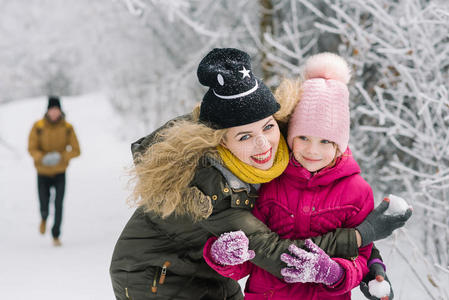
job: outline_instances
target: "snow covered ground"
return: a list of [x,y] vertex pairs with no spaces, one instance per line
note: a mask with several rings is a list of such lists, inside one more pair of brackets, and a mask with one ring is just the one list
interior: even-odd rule
[[[108,269],[111,255],[117,238],[133,210],[125,203],[128,194],[126,170],[131,164],[130,144],[136,137],[119,140],[121,122],[119,117],[115,115],[105,97],[100,94],[92,94],[84,96],[63,99],[62,107],[67,113],[67,120],[73,124],[79,139],[81,148],[81,156],[71,161],[67,174],[67,182],[61,240],[64,245],[58,249],[52,246],[50,233],[42,237],[38,232],[39,217],[35,169],[26,150],[28,134],[34,121],[42,117],[46,107],[46,98],[29,99],[0,106],[0,224],[0,299],[30,300],[83,299],[108,300],[113,298]],[[388,272],[396,292],[396,299],[430,299],[416,279],[409,268],[399,256],[390,250],[391,241],[379,243],[388,267]],[[357,287],[354,291],[353,299],[365,299]],[[425,266],[416,265],[418,272],[425,272]],[[412,256],[410,262],[415,263]],[[49,223],[51,228],[52,216]]]

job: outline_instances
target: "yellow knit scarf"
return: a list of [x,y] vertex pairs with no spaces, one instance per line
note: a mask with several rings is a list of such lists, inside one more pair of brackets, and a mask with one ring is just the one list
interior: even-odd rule
[[283,136],[281,135],[278,148],[275,157],[273,165],[269,170],[262,170],[247,164],[241,161],[226,148],[220,145],[217,148],[218,152],[226,167],[241,180],[247,183],[256,184],[268,182],[281,175],[288,165],[289,155],[287,144]]

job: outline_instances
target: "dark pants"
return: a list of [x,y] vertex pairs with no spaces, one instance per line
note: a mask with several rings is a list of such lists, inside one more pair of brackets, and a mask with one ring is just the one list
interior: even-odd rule
[[38,175],[38,190],[40,205],[40,210],[41,216],[43,220],[47,220],[49,213],[50,191],[51,187],[53,187],[55,191],[55,195],[54,200],[55,208],[54,212],[55,212],[54,224],[52,228],[52,235],[54,238],[58,238],[60,234],[60,228],[62,220],[63,201],[65,189],[65,173],[61,173],[54,176],[48,176]]

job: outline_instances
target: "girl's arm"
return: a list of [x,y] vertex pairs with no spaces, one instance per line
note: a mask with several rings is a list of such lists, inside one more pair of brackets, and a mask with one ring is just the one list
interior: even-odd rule
[[373,280],[379,280],[381,281],[386,280],[390,286],[389,299],[393,299],[394,295],[393,289],[390,281],[386,273],[386,267],[383,262],[383,260],[378,249],[373,244],[373,248],[368,263],[369,273],[365,276],[360,284],[360,289],[367,299],[375,299],[380,300],[379,298],[372,296],[369,290],[369,282]]

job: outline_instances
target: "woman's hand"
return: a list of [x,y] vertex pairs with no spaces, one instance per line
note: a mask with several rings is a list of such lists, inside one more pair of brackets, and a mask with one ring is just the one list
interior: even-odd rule
[[237,265],[242,263],[255,257],[255,252],[248,248],[249,243],[248,239],[243,231],[235,231],[233,232],[224,233],[211,245],[211,256],[214,261],[219,264],[224,265]]
[[340,280],[344,273],[343,268],[338,263],[334,261],[320,248],[309,239],[305,240],[305,247],[307,247],[310,252],[303,250],[292,244],[289,248],[289,251],[294,255],[290,255],[286,253],[281,254],[281,260],[286,263],[289,267],[281,269],[281,275],[283,275],[285,281],[289,283],[302,282],[302,283],[309,282],[322,283],[328,285],[334,284]]
[[406,221],[410,218],[412,214],[412,210],[408,209],[404,215],[386,215],[384,214],[387,209],[389,205],[389,199],[385,197],[381,204],[378,205],[365,219],[356,229],[361,235],[361,246],[365,246],[373,242],[378,240],[383,239],[391,235],[394,230],[401,227],[405,225]]

